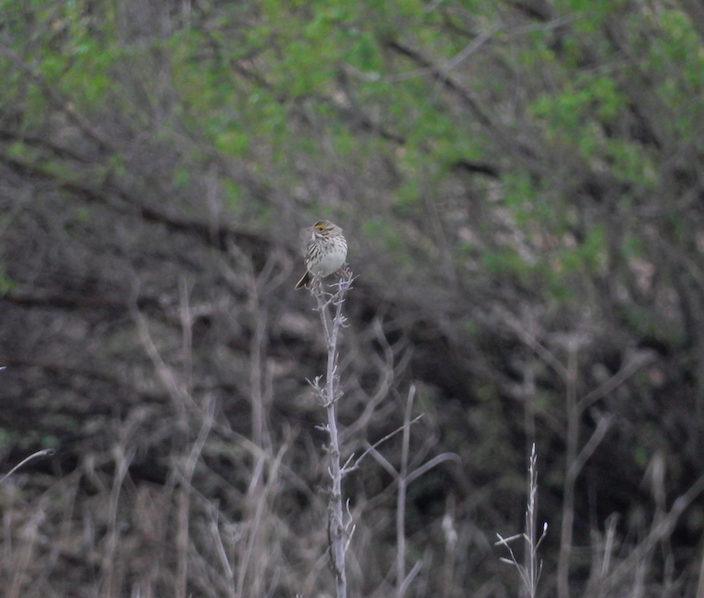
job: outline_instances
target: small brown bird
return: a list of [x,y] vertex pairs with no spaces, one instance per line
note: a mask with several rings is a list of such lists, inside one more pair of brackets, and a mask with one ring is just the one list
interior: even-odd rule
[[311,231],[311,237],[306,249],[305,260],[306,272],[296,285],[295,289],[309,288],[315,276],[325,277],[341,269],[345,262],[347,253],[347,243],[341,228],[328,220],[320,220],[307,230]]

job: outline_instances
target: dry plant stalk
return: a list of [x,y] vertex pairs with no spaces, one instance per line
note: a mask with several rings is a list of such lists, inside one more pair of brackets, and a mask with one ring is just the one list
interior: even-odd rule
[[43,458],[53,456],[56,450],[52,449],[42,449],[32,454],[13,467],[11,470],[0,478],[0,484],[4,483],[8,478],[25,465],[32,461]]
[[[36,452],[32,454],[13,467],[9,472],[3,475],[0,479],[0,484],[1,484],[17,471],[30,462],[39,459],[47,457],[53,456],[55,452],[54,449],[44,449]],[[6,366],[0,366],[0,371],[6,369]]]
[[[581,419],[584,412],[592,406],[595,401],[611,393],[643,367],[652,362],[655,356],[652,351],[641,351],[635,354],[631,358],[618,372],[581,398],[578,395],[579,370],[578,357],[580,349],[589,342],[588,336],[582,333],[576,332],[566,335],[559,340],[568,354],[566,365],[514,316],[504,312],[503,317],[507,325],[515,331],[526,345],[531,348],[540,359],[557,373],[565,384],[567,424],[565,432],[566,447],[565,456],[565,479],[563,489],[562,522],[557,571],[557,598],[570,598],[569,574],[573,543],[575,508],[575,492],[577,480],[584,467],[603,440],[613,423],[613,415],[594,412],[593,416],[597,421],[597,426],[586,441],[580,445]],[[534,433],[529,405],[527,432]],[[529,379],[528,388],[533,389]]]
[[[529,598],[535,598],[542,565],[537,556],[538,549],[547,532],[547,523],[543,524],[542,533],[538,536],[537,530],[537,477],[535,444],[533,444],[528,466],[528,490],[525,531],[524,533],[505,538],[498,534],[499,540],[494,544],[505,546],[509,552],[510,558],[501,557],[502,561],[515,566],[521,579],[523,590],[523,595]],[[510,545],[511,541],[523,538],[525,547],[524,565],[519,563]]]
[[[366,451],[356,459],[353,468],[357,466],[368,453],[391,475],[398,488],[396,510],[396,525],[397,549],[395,566],[396,570],[396,583],[395,592],[396,598],[403,598],[410,585],[419,573],[423,564],[422,560],[416,561],[410,572],[406,574],[406,561],[407,555],[406,544],[405,511],[407,488],[415,480],[445,461],[452,461],[462,464],[459,456],[454,453],[442,453],[423,463],[414,469],[409,471],[409,467],[411,463],[410,446],[410,427],[420,420],[422,415],[411,419],[414,399],[416,391],[415,385],[411,385],[407,396],[402,426],[393,431],[373,445],[369,445]],[[401,462],[398,470],[375,448],[399,432],[402,432],[402,439]]]
[[324,382],[321,384],[322,377],[317,377],[312,384],[318,395],[322,406],[327,410],[327,423],[321,427],[328,433],[329,441],[327,448],[330,458],[329,474],[332,481],[328,506],[328,529],[332,566],[336,580],[337,598],[347,598],[347,584],[345,562],[345,556],[351,535],[350,522],[345,522],[342,488],[342,479],[347,469],[347,464],[341,465],[340,443],[336,417],[336,405],[342,394],[339,385],[339,377],[337,373],[339,331],[345,325],[346,319],[341,311],[347,294],[352,285],[353,277],[349,270],[343,270],[341,278],[334,286],[336,292],[330,293],[325,291],[318,277],[314,280],[311,289],[317,303],[317,307],[323,327],[327,350],[327,364]]

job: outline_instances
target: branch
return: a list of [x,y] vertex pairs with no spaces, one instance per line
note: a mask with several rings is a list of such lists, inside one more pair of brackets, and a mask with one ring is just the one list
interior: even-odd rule
[[[317,306],[324,332],[328,355],[324,387],[319,385],[320,378],[316,379],[313,385],[317,392],[321,403],[327,412],[327,422],[325,429],[329,436],[329,444],[327,448],[331,460],[329,472],[332,482],[328,507],[328,531],[333,569],[336,580],[337,598],[346,598],[347,592],[345,557],[352,531],[345,522],[341,483],[347,464],[343,468],[340,463],[340,441],[336,416],[336,405],[342,394],[339,388],[339,378],[337,374],[338,351],[337,346],[340,329],[346,322],[342,309],[347,293],[352,285],[353,277],[349,269],[342,269],[342,275],[337,284],[337,290],[333,293],[326,292],[319,278],[314,279],[311,290],[316,300]],[[334,316],[329,312],[334,309]]]

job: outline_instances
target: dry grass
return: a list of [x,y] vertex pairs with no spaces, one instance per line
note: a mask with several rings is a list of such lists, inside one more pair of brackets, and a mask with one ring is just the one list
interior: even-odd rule
[[[616,515],[592,527],[590,576],[583,584],[572,584],[570,565],[576,550],[563,527],[552,561],[556,567],[541,572],[541,562],[551,540],[538,516],[537,454],[530,454],[524,534],[499,540],[519,574],[517,579],[490,572],[500,556],[487,541],[493,530],[479,528],[465,502],[459,506],[451,493],[445,498],[445,512],[436,514],[429,526],[418,525],[418,513],[409,509],[410,494],[430,471],[458,469],[456,454],[431,452],[437,440],[433,412],[421,417],[415,385],[402,398],[394,391],[398,364],[404,364],[403,353],[388,344],[377,320],[369,328],[381,347],[378,384],[369,401],[338,429],[338,448],[324,450],[316,424],[275,428],[271,423],[272,399],[263,333],[253,335],[250,351],[250,436],[236,432],[213,397],[196,393],[188,369],[192,318],[185,287],[180,308],[183,335],[180,367],[168,363],[146,321],[135,313],[142,343],[170,399],[167,409],[144,405],[122,420],[115,418],[104,433],[114,441],[101,451],[88,452],[69,475],[23,474],[20,466],[0,484],[3,529],[0,570],[3,597],[163,597],[243,598],[271,596],[333,596],[343,580],[346,594],[371,597],[436,595],[452,598],[464,595],[473,578],[473,596],[543,595],[618,596],[677,596],[691,588],[702,594],[699,568],[678,578],[674,573],[671,538],[684,513],[704,490],[704,476],[674,500],[666,495],[666,459],[653,460],[649,478],[655,510],[639,538],[622,537]],[[637,371],[639,362],[627,363],[621,372],[581,399],[575,388],[577,345],[566,343],[568,360],[565,367],[532,336],[522,333],[526,343],[562,374],[567,387],[567,433],[574,436],[567,454],[561,521],[573,525],[575,481],[608,429],[608,420],[599,420],[587,440],[579,440],[579,418],[594,399]],[[344,353],[359,340],[346,337],[341,358],[330,357],[326,379],[334,387],[320,386],[325,410],[344,401],[335,386],[344,380]],[[339,500],[344,576],[330,565],[329,515],[331,498]],[[161,458],[162,479],[150,481],[135,474],[135,461],[144,461],[142,452],[161,442],[168,446]],[[370,430],[394,415],[399,424],[372,438]],[[336,453],[339,494],[329,489]],[[251,305],[256,310],[259,284],[251,279]],[[478,504],[491,489],[476,488],[471,499]],[[523,551],[513,554],[516,539],[523,539]],[[324,429],[327,434],[335,418],[328,419]]]

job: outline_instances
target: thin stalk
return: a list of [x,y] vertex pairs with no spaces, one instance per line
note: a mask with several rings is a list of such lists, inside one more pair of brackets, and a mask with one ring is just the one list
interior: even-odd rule
[[405,570],[406,549],[405,544],[405,511],[410,441],[411,415],[416,386],[412,384],[409,391],[405,408],[402,442],[402,450],[400,470],[398,476],[398,488],[396,518],[397,548],[396,561],[396,598],[402,598],[405,590],[406,575]]
[[579,434],[579,422],[580,412],[577,400],[577,346],[569,346],[567,373],[565,380],[566,385],[567,415],[567,425],[565,478],[563,496],[562,523],[557,576],[557,590],[558,598],[570,598],[569,581],[570,561],[572,548],[574,517],[574,495],[577,473],[573,466],[577,457]]
[[[335,574],[337,598],[347,598],[347,584],[345,560],[348,536],[344,515],[344,503],[342,493],[342,478],[344,474],[340,459],[340,443],[336,415],[336,405],[342,394],[339,388],[339,378],[337,374],[338,351],[337,346],[340,330],[346,321],[342,309],[347,291],[351,288],[352,274],[346,271],[337,284],[337,291],[332,294],[326,293],[317,279],[312,286],[312,292],[315,297],[324,331],[327,350],[327,364],[325,376],[325,385],[321,388],[318,384],[320,380],[315,380],[315,386],[327,415],[327,423],[325,427],[329,437],[328,451],[330,455],[329,474],[332,482],[328,507],[328,530],[333,570]],[[331,306],[334,310],[334,315],[329,314]]]

